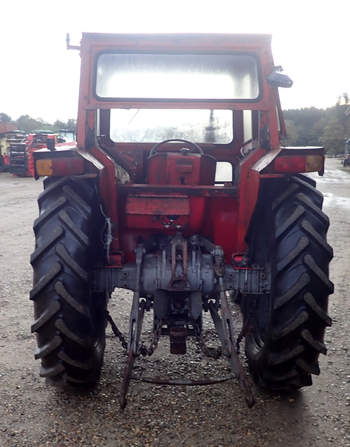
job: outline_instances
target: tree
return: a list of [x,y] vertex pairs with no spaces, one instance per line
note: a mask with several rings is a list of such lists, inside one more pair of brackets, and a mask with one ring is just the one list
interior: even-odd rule
[[53,125],[53,128],[55,132],[57,132],[62,129],[65,129],[66,128],[66,124],[62,121],[58,120],[56,120]]
[[70,132],[75,133],[76,129],[76,120],[72,119],[68,119],[67,122],[65,122],[60,120],[56,120],[52,126],[51,126],[53,131],[58,132],[61,130],[65,130]]
[[342,153],[344,149],[344,140],[350,138],[350,101],[348,93],[343,93],[339,98],[336,105],[325,110],[312,108],[288,110],[283,113],[286,120],[287,133],[288,137],[285,142],[286,144],[299,146],[318,145],[322,145],[330,153]]
[[294,146],[297,144],[298,138],[298,128],[292,120],[285,120],[287,135],[287,136],[283,142],[286,145],[290,146]]
[[340,153],[344,151],[344,129],[341,123],[337,122],[336,119],[328,122],[324,129],[322,136],[320,137],[320,141],[327,151],[327,152],[335,154]]
[[66,125],[66,129],[75,133],[76,131],[76,120],[74,119],[68,119]]
[[44,124],[42,120],[36,120],[32,118],[28,115],[21,115],[16,121],[18,128],[18,129],[22,130],[26,132],[31,132],[38,129],[42,128]]
[[0,113],[0,122],[4,123],[8,123],[12,121],[11,117],[5,113]]
[[308,108],[288,110],[283,113],[286,120],[288,138],[287,139],[288,144],[292,144],[298,146],[315,145],[319,145],[320,132],[318,124],[324,117],[325,111],[312,107],[313,108]]

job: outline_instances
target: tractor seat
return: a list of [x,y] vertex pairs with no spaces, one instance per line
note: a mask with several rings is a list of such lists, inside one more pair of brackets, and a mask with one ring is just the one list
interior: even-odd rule
[[179,151],[173,152],[160,151],[150,155],[148,162],[148,183],[155,185],[214,185],[216,168],[216,159],[210,155],[202,153],[193,153],[189,148],[181,148]]

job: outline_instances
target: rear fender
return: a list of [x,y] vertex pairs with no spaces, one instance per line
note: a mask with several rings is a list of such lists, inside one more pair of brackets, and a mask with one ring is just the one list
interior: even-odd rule
[[309,146],[305,147],[284,147],[273,150],[268,153],[260,159],[253,165],[252,170],[257,171],[262,177],[281,176],[288,174],[292,174],[312,172],[317,172],[322,176],[324,172],[324,153],[325,151],[323,147],[318,147]]
[[106,214],[110,219],[113,236],[110,248],[110,261],[118,266],[121,261],[121,257],[119,253],[119,224],[117,208],[118,199],[117,182],[113,160],[101,150],[92,149],[91,153],[77,147],[76,143],[67,143],[69,144],[56,145],[54,150],[42,149],[33,152],[35,177],[46,176],[64,177],[65,176],[80,176],[99,177],[99,192],[104,208]]
[[237,216],[238,220],[236,227],[236,253],[242,253],[246,248],[246,235],[257,201],[261,179],[272,177],[283,177],[288,174],[292,175],[298,173],[317,172],[322,176],[324,171],[324,148],[320,147],[284,147],[273,149],[267,152],[261,149],[257,149],[249,154],[240,164],[238,188],[239,207]]
[[93,174],[97,175],[99,171],[103,170],[103,165],[91,154],[77,148],[76,143],[67,143],[69,144],[56,145],[53,151],[46,148],[37,150],[33,152],[34,164],[34,175],[36,179],[42,176],[53,176],[57,177],[75,175]]

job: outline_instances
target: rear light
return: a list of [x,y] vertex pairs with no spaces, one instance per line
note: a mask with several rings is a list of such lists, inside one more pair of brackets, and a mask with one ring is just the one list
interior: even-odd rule
[[282,156],[278,157],[274,160],[273,167],[274,172],[279,173],[286,173],[309,172],[323,172],[324,164],[324,159],[323,155],[291,155],[289,156]]
[[52,176],[53,174],[52,164],[52,160],[47,160],[43,159],[41,160],[37,160],[35,164],[36,168],[36,174],[39,176]]
[[84,174],[85,170],[84,160],[79,157],[65,157],[67,158],[46,159],[42,159],[36,160],[35,166],[37,176],[56,176],[75,175]]
[[315,155],[311,156],[311,155],[306,157],[306,172],[315,172],[315,171],[323,173],[324,169],[324,157],[319,155],[317,156]]

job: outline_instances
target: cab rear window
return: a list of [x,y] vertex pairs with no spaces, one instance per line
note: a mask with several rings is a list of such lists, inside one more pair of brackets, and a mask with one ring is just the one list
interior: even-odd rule
[[141,53],[137,54],[111,53],[103,53],[98,56],[96,68],[96,75],[95,92],[98,98],[119,99],[161,99],[178,100],[182,99],[205,100],[256,100],[259,96],[259,84],[257,60],[252,55],[236,54],[155,54]]
[[179,138],[202,143],[229,144],[233,139],[233,112],[229,110],[184,109],[183,109],[112,109],[110,117],[110,138],[115,142],[155,142],[175,138]]

